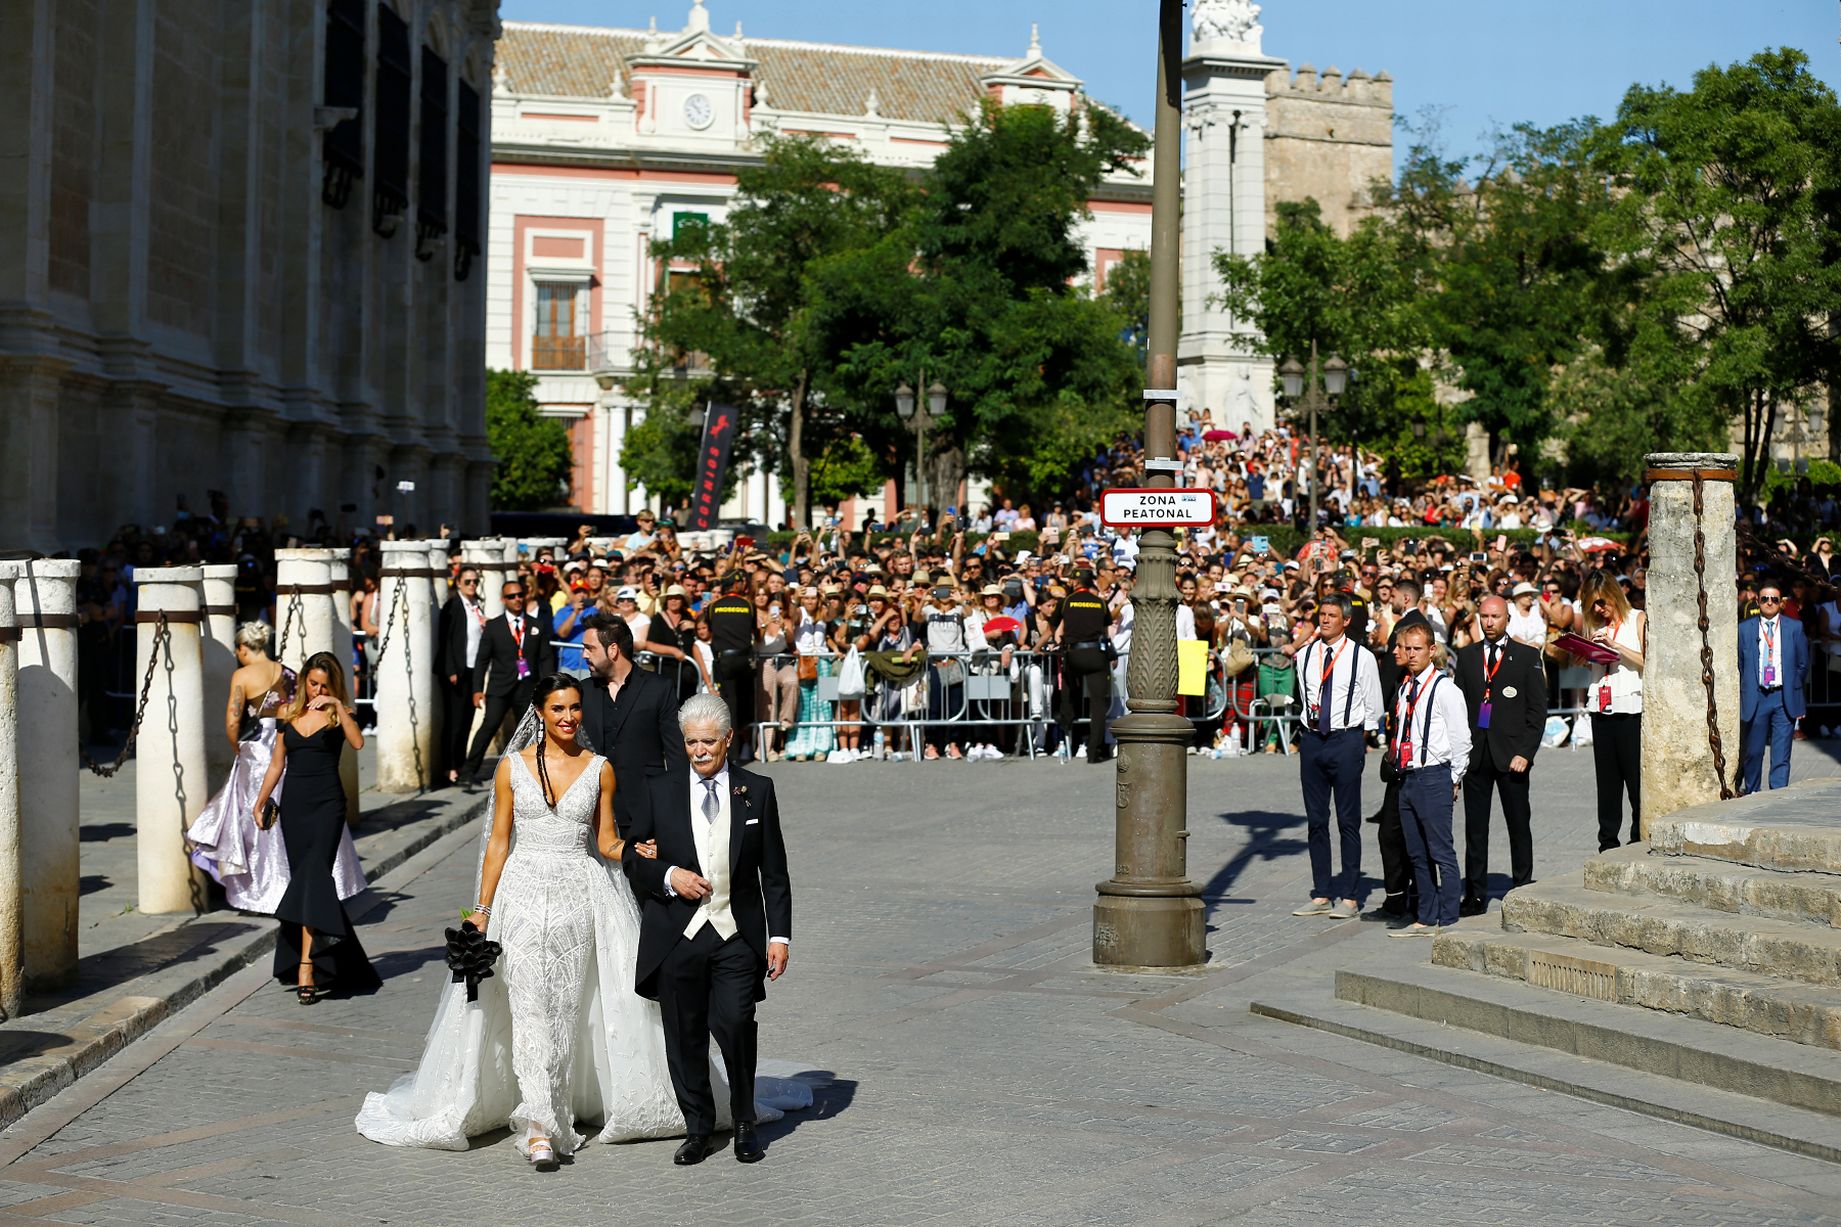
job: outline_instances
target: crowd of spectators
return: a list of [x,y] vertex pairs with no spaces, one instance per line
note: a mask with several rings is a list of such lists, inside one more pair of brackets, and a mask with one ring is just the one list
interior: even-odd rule
[[[756,609],[755,755],[838,762],[890,755],[983,759],[1024,752],[1084,754],[1084,708],[1063,668],[1062,606],[1079,587],[1091,590],[1110,613],[1111,715],[1122,714],[1134,618],[1131,595],[1140,542],[1132,530],[1106,528],[1094,510],[1102,488],[1139,484],[1143,456],[1137,439],[1121,438],[1078,466],[1063,497],[1032,504],[998,495],[977,508],[914,509],[851,533],[836,527],[703,549],[685,546],[674,525],[645,512],[630,535],[602,539],[586,523],[562,549],[540,548],[518,564],[529,609],[552,626],[562,668],[581,672],[582,617],[592,608],[627,622],[642,663],[676,676],[683,696],[716,686],[706,606],[735,581]],[[1179,535],[1179,637],[1207,644],[1207,682],[1183,703],[1197,725],[1197,753],[1279,752],[1291,734],[1285,700],[1297,692],[1287,648],[1309,639],[1322,596],[1341,591],[1354,603],[1353,635],[1379,648],[1408,609],[1424,613],[1444,654],[1476,639],[1479,600],[1494,593],[1511,602],[1511,635],[1548,653],[1556,738],[1569,735],[1583,697],[1575,662],[1549,641],[1581,625],[1580,589],[1596,571],[1611,575],[1634,609],[1645,604],[1647,504],[1643,493],[1543,488],[1511,469],[1482,481],[1459,475],[1405,483],[1382,456],[1356,448],[1326,449],[1320,523],[1311,531],[1305,449],[1289,430],[1220,429],[1206,415],[1191,415],[1179,433],[1184,486],[1213,489],[1220,498],[1218,524]],[[304,526],[235,518],[215,491],[205,514],[178,513],[171,525],[123,529],[103,547],[79,553],[80,668],[87,736],[98,741],[126,725],[133,685],[133,571],[137,566],[235,562],[239,619],[275,622],[275,547],[336,544],[352,548],[353,622],[361,638],[376,629],[377,555],[369,533],[341,532],[316,513]],[[1747,515],[1737,584],[1741,615],[1756,612],[1756,586],[1767,577],[1786,585],[1784,614],[1802,620],[1814,649],[1808,689],[1814,703],[1798,736],[1841,734],[1841,614],[1836,613],[1833,539],[1776,535],[1836,523],[1835,497],[1801,483]],[[1282,524],[1303,547],[1280,549],[1271,539]],[[1413,540],[1369,529],[1421,529]]]

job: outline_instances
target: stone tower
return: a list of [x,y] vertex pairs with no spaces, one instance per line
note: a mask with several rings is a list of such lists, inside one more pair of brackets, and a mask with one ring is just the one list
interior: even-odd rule
[[1274,421],[1273,370],[1271,361],[1246,349],[1245,339],[1258,333],[1252,322],[1235,316],[1211,299],[1219,292],[1212,256],[1220,250],[1251,256],[1263,250],[1266,227],[1266,177],[1267,77],[1286,70],[1285,62],[1262,54],[1258,5],[1249,0],[1197,0],[1193,7],[1191,52],[1181,65],[1185,89],[1185,206],[1182,222],[1183,273],[1182,324],[1178,350],[1178,376],[1181,408],[1211,409],[1216,423],[1236,429],[1243,420],[1261,429]]

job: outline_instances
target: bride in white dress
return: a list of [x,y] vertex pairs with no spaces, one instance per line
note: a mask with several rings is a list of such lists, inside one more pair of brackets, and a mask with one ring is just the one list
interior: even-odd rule
[[[464,984],[444,984],[419,1067],[383,1093],[369,1094],[355,1121],[360,1134],[386,1145],[465,1150],[469,1138],[510,1125],[521,1153],[546,1171],[586,1140],[576,1132],[576,1121],[601,1122],[594,1141],[615,1142],[682,1135],[685,1127],[668,1072],[659,1007],[634,992],[639,909],[618,867],[622,847],[611,812],[616,783],[609,763],[577,742],[582,706],[581,682],[558,674],[539,682],[531,710],[509,744],[496,772],[496,803],[484,831],[475,921],[503,948],[498,974],[480,983],[478,1002],[468,1003]],[[811,1087],[794,1079],[756,1079],[761,1121],[779,1119],[783,1110],[810,1106]]]

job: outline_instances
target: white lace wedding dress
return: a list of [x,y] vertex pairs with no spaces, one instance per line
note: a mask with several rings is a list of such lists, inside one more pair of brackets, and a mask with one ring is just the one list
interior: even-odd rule
[[[385,1145],[465,1150],[471,1137],[510,1125],[521,1150],[532,1136],[550,1137],[558,1154],[571,1154],[583,1141],[575,1122],[601,1122],[595,1141],[614,1142],[681,1135],[686,1128],[668,1074],[659,1006],[634,992],[639,910],[620,871],[599,858],[592,843],[602,757],[596,755],[552,808],[520,754],[508,753],[513,799],[513,841],[495,894],[489,936],[504,948],[496,975],[481,983],[477,1003],[467,1003],[464,984],[446,984],[417,1070],[397,1081],[387,1093],[369,1093],[355,1123],[360,1134]],[[779,1120],[783,1110],[810,1106],[811,1087],[793,1079],[757,1078],[759,1120]],[[728,1126],[726,1080],[713,1066],[723,1126]]]

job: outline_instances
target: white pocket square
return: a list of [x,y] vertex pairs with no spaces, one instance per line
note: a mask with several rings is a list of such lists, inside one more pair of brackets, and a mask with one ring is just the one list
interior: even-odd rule
[[745,821],[744,825],[758,825],[761,820],[757,818],[752,818]]

